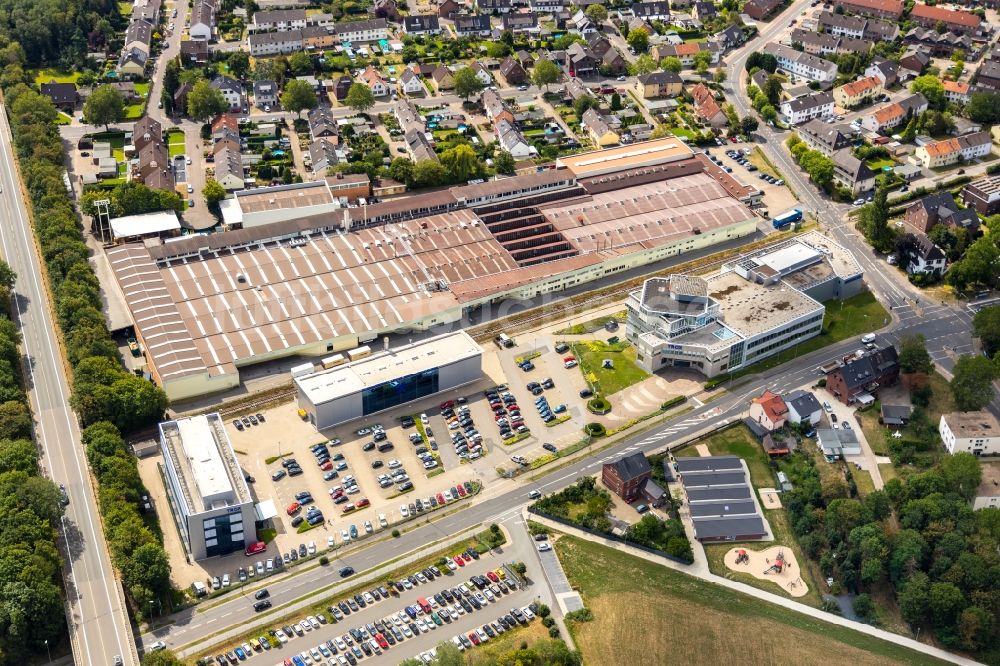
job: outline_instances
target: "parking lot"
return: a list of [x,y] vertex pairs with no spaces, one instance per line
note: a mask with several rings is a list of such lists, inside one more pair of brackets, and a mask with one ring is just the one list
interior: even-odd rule
[[[710,157],[715,158],[717,164],[738,181],[747,185],[758,188],[763,192],[763,207],[767,209],[772,216],[785,212],[797,204],[797,200],[784,182],[783,176],[766,164],[759,150],[755,150],[754,144],[742,142],[708,149]],[[777,183],[763,179],[762,176],[773,176]],[[740,153],[734,157],[727,153]],[[739,164],[742,160],[746,164]]]
[[[256,657],[261,663],[282,664],[285,659],[294,659],[293,663],[372,664],[393,664],[433,649],[439,643],[460,636],[463,650],[531,621],[535,616],[528,606],[536,600],[535,591],[520,584],[496,556],[487,553],[475,559],[469,551],[465,557],[449,558],[448,566],[425,569],[397,582],[396,587],[377,586],[329,606],[326,612],[310,616],[296,623],[274,629],[240,647],[244,659]],[[241,660],[235,649],[227,654],[214,656],[217,664],[237,663]]]

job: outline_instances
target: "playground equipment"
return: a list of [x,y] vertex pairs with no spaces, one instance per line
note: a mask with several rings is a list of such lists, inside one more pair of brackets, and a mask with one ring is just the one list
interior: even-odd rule
[[737,565],[741,564],[745,564],[749,563],[749,555],[745,549],[739,549],[735,562]]
[[773,564],[767,569],[762,573],[765,574],[776,573],[780,574],[783,570],[785,566],[783,551],[779,551]]

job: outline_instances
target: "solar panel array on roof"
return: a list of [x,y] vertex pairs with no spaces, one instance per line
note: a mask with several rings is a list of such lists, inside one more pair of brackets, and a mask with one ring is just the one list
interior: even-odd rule
[[676,466],[687,497],[687,502],[697,538],[703,541],[727,541],[760,539],[766,536],[768,531],[753,499],[752,491],[743,461],[736,456],[677,457]]

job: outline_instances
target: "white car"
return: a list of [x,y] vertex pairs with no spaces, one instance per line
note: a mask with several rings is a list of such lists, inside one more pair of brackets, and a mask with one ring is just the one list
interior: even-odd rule
[[189,184],[187,186],[187,192],[189,193],[193,193],[194,191],[193,185]]
[[307,619],[310,625],[312,625],[312,628],[317,629],[321,626],[319,622],[315,616],[309,616],[305,619]]
[[149,651],[162,651],[167,647],[165,642],[161,641],[157,641],[149,646]]
[[387,528],[388,524],[385,514],[380,513],[378,516],[379,523],[382,528]]
[[312,555],[316,553],[316,545],[314,541],[310,541],[307,545],[307,551],[309,555]]
[[349,533],[347,529],[342,529],[341,533],[343,542],[345,543],[349,543],[351,539]]
[[829,402],[825,401],[824,400],[823,405],[824,410],[828,413],[832,413],[832,407]]
[[453,571],[457,570],[457,566],[452,559],[448,558],[446,558],[446,564],[449,570]]
[[527,606],[521,609],[524,615],[529,621],[534,619],[535,615],[533,611]]
[[409,512],[408,508],[406,504],[401,504],[400,506],[400,510],[401,516],[405,518],[409,516]]
[[402,463],[397,459],[393,459],[388,462],[387,465],[390,469],[394,469],[398,468],[402,466]]
[[299,622],[297,626],[300,626],[304,632],[309,632],[313,630],[311,623],[306,620]]
[[551,550],[551,546],[548,542],[544,542],[539,544],[537,548],[539,552],[544,552],[549,551]]
[[364,523],[364,527],[367,534],[372,534],[374,531],[371,521],[366,520]]
[[335,544],[335,541],[333,535],[329,536],[327,541],[328,545],[328,548],[333,548]]
[[257,574],[263,574],[265,570],[264,566],[262,561],[258,561],[255,566]]
[[461,641],[458,636],[453,636],[452,641],[461,653],[465,650],[465,646],[464,645]]
[[345,642],[342,637],[336,637],[334,640],[335,645],[337,646],[338,650],[343,651],[347,651],[347,646]]
[[229,574],[225,574],[222,578],[222,587],[226,587],[230,586],[231,583]]
[[192,165],[192,159],[189,157],[187,157],[185,161],[186,163],[186,165]]
[[288,642],[288,638],[282,630],[280,629],[275,631],[275,636],[282,645]]

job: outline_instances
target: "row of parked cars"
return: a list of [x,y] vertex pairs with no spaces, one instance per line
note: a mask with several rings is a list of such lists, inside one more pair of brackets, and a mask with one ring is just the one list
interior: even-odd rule
[[515,396],[511,393],[505,384],[485,391],[484,394],[494,415],[501,439],[506,440],[514,437],[519,434],[529,433],[529,429],[525,423]]
[[259,424],[265,423],[266,419],[262,413],[256,413],[258,414],[253,414],[236,419],[232,421],[233,426],[239,431],[243,431]]
[[482,444],[483,438],[477,428],[465,399],[461,399],[461,403],[450,400],[446,401],[440,405],[441,415],[445,419],[456,454],[461,458],[471,460],[479,458],[483,452]]

